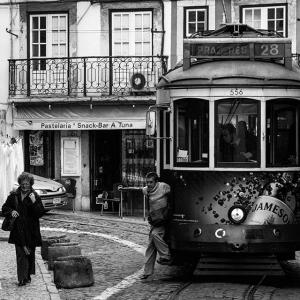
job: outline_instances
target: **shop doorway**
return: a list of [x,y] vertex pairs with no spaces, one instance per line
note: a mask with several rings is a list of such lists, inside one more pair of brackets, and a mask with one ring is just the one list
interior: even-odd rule
[[105,191],[112,191],[115,184],[120,183],[121,179],[121,142],[122,132],[118,130],[101,130],[97,131],[90,131],[90,143],[91,172],[91,180],[90,184],[91,188],[91,206],[92,210],[100,210],[101,206],[96,205],[96,196]]

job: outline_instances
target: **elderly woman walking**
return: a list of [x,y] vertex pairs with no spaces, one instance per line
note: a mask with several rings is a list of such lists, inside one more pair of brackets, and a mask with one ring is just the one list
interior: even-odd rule
[[15,218],[14,226],[10,233],[8,242],[15,245],[16,253],[17,267],[18,285],[21,286],[31,282],[30,274],[35,274],[35,249],[37,246],[41,246],[41,239],[39,219],[44,213],[43,205],[39,196],[32,187],[34,183],[34,179],[31,174],[23,172],[18,178],[19,188],[15,191],[11,192],[6,201],[2,207],[2,212],[4,216],[10,215]]

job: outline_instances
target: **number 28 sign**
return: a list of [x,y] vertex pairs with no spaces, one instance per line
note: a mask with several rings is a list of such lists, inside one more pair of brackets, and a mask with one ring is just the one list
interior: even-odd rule
[[285,49],[285,45],[282,43],[255,43],[254,50],[255,57],[257,57],[264,58],[262,57],[268,58],[266,57],[280,58],[284,57]]

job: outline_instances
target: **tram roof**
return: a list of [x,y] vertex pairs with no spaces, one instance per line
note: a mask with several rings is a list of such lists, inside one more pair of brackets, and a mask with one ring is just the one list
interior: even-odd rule
[[192,64],[190,68],[184,71],[182,66],[171,70],[160,79],[157,88],[159,89],[178,88],[190,86],[190,87],[205,86],[245,85],[248,86],[281,86],[300,87],[300,69],[294,65],[291,70],[279,64],[270,62],[258,61],[230,60],[224,61],[211,61]]

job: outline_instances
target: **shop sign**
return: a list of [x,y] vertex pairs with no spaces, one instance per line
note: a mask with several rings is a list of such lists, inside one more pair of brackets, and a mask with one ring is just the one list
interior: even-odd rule
[[16,120],[14,123],[14,129],[46,130],[112,130],[117,129],[115,130],[138,129],[145,129],[146,125],[144,120],[137,120],[129,121],[125,120],[105,121],[54,121],[56,120],[50,121],[20,121]]
[[61,175],[64,176],[80,176],[81,173],[80,168],[81,163],[80,156],[80,142],[79,137],[62,137],[61,140],[61,164],[62,166],[61,171]]

